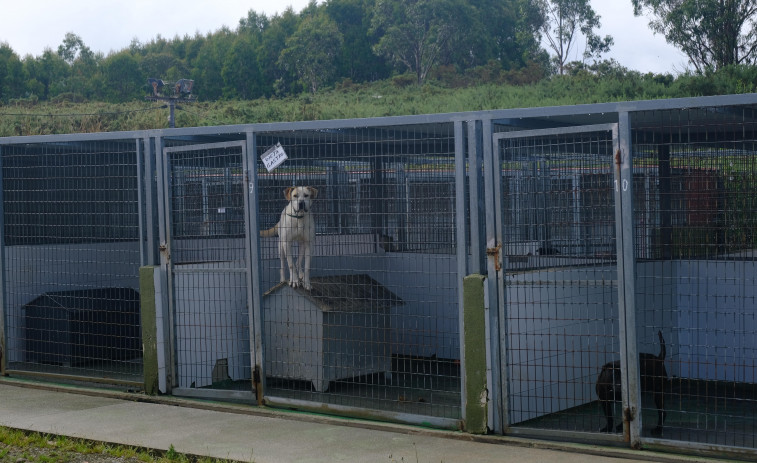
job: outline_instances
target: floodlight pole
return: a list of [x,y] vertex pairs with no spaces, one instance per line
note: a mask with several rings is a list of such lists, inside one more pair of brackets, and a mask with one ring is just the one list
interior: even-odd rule
[[168,100],[169,108],[169,128],[175,128],[175,99],[170,99]]
[[193,85],[193,81],[189,79],[181,79],[174,84],[173,91],[173,95],[168,96],[164,96],[161,92],[165,84],[161,79],[149,78],[147,83],[152,87],[153,91],[152,95],[145,96],[145,99],[149,101],[163,101],[167,102],[169,109],[169,128],[175,128],[175,110],[177,101],[193,102],[194,98],[191,93]]

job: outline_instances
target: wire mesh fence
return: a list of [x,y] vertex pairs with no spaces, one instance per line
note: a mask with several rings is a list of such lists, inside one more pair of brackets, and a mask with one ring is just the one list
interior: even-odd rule
[[31,144],[4,146],[2,152],[4,243],[4,306],[7,353],[6,369],[57,375],[107,378],[115,382],[139,382],[142,377],[142,354],[137,271],[140,263],[137,142],[133,140],[113,140],[75,144]]
[[[262,237],[263,323],[268,395],[285,400],[320,402],[331,405],[451,418],[460,418],[459,326],[457,306],[455,212],[454,141],[451,123],[435,126],[392,128],[368,128],[339,132],[308,132],[292,135],[271,133],[257,136],[258,154],[280,142],[288,154],[288,163],[272,172],[261,171],[258,176],[262,230],[278,224],[278,237]],[[288,240],[282,228],[297,227],[302,221],[312,221],[316,230],[310,248],[310,290],[288,286],[290,280],[300,281],[280,259],[281,242]],[[305,209],[291,203],[297,192],[287,193],[289,187],[309,187],[313,200]],[[305,252],[305,244],[296,242],[293,254]],[[285,282],[280,283],[282,266]]]
[[502,168],[504,248],[506,257],[506,302],[505,311],[507,331],[508,424],[517,427],[566,431],[597,432],[604,426],[604,417],[597,407],[595,387],[598,373],[606,362],[619,359],[617,287],[613,161],[615,141],[611,130],[606,127],[600,131],[566,131],[560,135],[543,132],[525,134],[513,133],[501,135],[498,154]]
[[245,213],[245,184],[243,174],[244,149],[241,143],[231,143],[170,147],[165,150],[168,176],[170,213],[170,246],[173,293],[173,317],[176,357],[176,387],[180,390],[229,390],[252,391],[252,371],[249,315]]
[[[637,370],[641,418],[641,440],[684,448],[696,445],[753,451],[755,443],[755,270],[757,103],[722,99],[576,109],[551,109],[371,121],[252,125],[247,130],[212,128],[138,134],[134,140],[108,136],[1,140],[3,213],[3,360],[6,371],[137,384],[143,375],[138,270],[152,256],[169,276],[166,376],[173,391],[245,391],[250,401],[255,380],[262,383],[266,402],[415,421],[432,417],[458,423],[464,420],[461,332],[461,281],[464,274],[479,271],[499,244],[505,266],[487,277],[502,285],[489,285],[491,319],[486,334],[493,372],[488,386],[504,390],[502,407],[491,412],[505,421],[502,431],[564,438],[622,440],[618,377]],[[632,152],[630,192],[619,197],[632,202],[633,215],[618,217],[618,171],[625,148]],[[279,142],[289,160],[269,173],[259,157]],[[310,255],[292,275],[285,254]],[[490,248],[491,229],[502,231],[503,241]],[[617,229],[630,223],[633,232],[619,238]],[[635,358],[620,357],[630,347]],[[491,197],[499,207],[490,215]]]
[[[636,309],[639,351],[657,353],[657,332],[663,332],[667,344],[667,378],[663,385],[665,417],[661,438],[705,444],[754,448],[757,444],[756,334],[755,313],[755,198],[757,194],[757,131],[752,108],[714,113],[705,109],[682,111],[658,111],[648,115],[656,124],[637,124],[633,136],[636,193],[635,210],[638,303]],[[642,404],[645,421],[657,422],[655,402],[648,400]],[[685,131],[675,126],[683,119],[687,122]]]

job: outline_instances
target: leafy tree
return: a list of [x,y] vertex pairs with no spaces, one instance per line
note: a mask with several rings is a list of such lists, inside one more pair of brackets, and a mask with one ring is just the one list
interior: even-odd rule
[[67,93],[79,97],[97,97],[102,96],[99,87],[101,83],[99,68],[99,62],[103,59],[102,54],[93,52],[90,48],[85,45],[81,37],[72,32],[68,32],[57,50],[57,56],[65,62],[69,67],[67,74],[64,78],[57,79],[51,83],[54,89],[52,97],[63,93]]
[[540,43],[540,33],[544,20],[538,5],[530,0],[483,0],[476,2],[471,2],[474,12],[465,34],[453,50],[452,63],[463,69],[480,66],[487,66],[493,60],[499,63],[500,67],[507,70],[521,68],[535,60],[539,60],[543,52]]
[[257,43],[253,36],[245,34],[237,37],[226,53],[221,73],[224,83],[223,92],[224,96],[230,99],[251,99],[263,95],[263,85],[261,81],[261,75],[257,60]]
[[653,17],[649,24],[652,30],[665,36],[667,42],[679,48],[687,57],[698,72],[740,64],[754,64],[757,60],[757,36],[755,16],[757,12],[757,0],[632,0],[635,15],[649,14]]
[[195,86],[198,90],[197,94],[205,100],[213,100],[221,98],[224,93],[225,82],[223,75],[223,68],[226,61],[227,50],[231,48],[235,40],[235,36],[229,29],[222,29],[207,37],[192,63],[190,72],[191,78],[195,80]]
[[286,69],[294,69],[303,85],[313,93],[317,92],[318,88],[331,80],[334,74],[334,63],[343,43],[343,38],[334,21],[324,14],[315,14],[303,20],[294,34],[287,39],[285,48],[282,52],[279,59],[279,65]]
[[274,92],[278,94],[286,94],[293,90],[298,80],[294,70],[283,68],[277,64],[282,52],[287,47],[286,42],[288,38],[294,34],[300,24],[300,18],[290,6],[283,13],[273,16],[270,21],[270,25],[263,31],[258,56],[259,64],[264,80],[267,84],[266,94]]
[[555,53],[553,59],[560,75],[564,74],[566,65],[574,48],[577,44],[580,36],[586,37],[586,45],[583,55],[584,60],[594,57],[598,58],[609,50],[613,43],[612,37],[608,35],[603,38],[596,34],[595,30],[601,26],[600,19],[591,6],[589,0],[537,0],[545,20],[542,29],[547,39],[549,48]]
[[139,66],[142,74],[146,76],[174,81],[181,78],[185,78],[189,75],[189,71],[182,60],[181,60],[174,54],[168,52],[154,53],[148,52],[145,56],[140,59]]
[[364,82],[387,78],[391,73],[391,65],[386,60],[378,58],[373,52],[372,46],[376,45],[370,32],[371,27],[369,13],[375,4],[375,0],[329,0],[323,4],[323,10],[336,24],[344,39],[340,52],[335,63],[336,75],[341,78],[347,78],[357,82]]
[[10,47],[7,43],[0,43],[0,101],[7,101],[12,98],[16,98],[23,96],[26,77],[24,73],[23,65],[18,56]]
[[62,43],[57,50],[57,54],[71,66],[78,57],[82,57],[84,59],[92,59],[94,55],[90,48],[85,45],[81,37],[71,32],[67,32]]
[[74,94],[82,96],[88,99],[96,99],[102,96],[103,88],[102,70],[101,65],[104,58],[101,53],[89,53],[80,53],[70,66],[70,75],[67,82],[67,90]]
[[43,52],[42,56],[36,58],[29,56],[24,60],[24,67],[30,78],[29,85],[33,87],[32,91],[40,97],[40,99],[45,100],[60,93],[65,87],[70,69],[66,62],[58,55],[48,48]]
[[461,0],[377,0],[373,13],[372,24],[372,32],[380,38],[374,48],[374,52],[378,55],[387,57],[416,75],[417,84],[422,85],[432,67],[438,64],[444,53],[449,51],[460,38],[467,25],[472,21],[474,11],[468,2]]
[[143,97],[145,93],[143,90],[145,85],[146,77],[140,72],[137,60],[127,51],[122,51],[118,53],[109,55],[103,62],[103,74],[105,81],[105,97],[108,101],[117,102],[122,102]]

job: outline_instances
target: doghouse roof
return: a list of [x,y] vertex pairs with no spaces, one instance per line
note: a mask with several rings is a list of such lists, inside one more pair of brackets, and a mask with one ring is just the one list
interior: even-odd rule
[[24,306],[25,309],[34,307],[49,308],[60,310],[102,310],[110,306],[106,304],[122,307],[126,304],[132,304],[138,312],[140,296],[138,292],[131,288],[95,288],[91,289],[85,289],[66,291],[47,292],[39,296]]
[[387,309],[393,306],[404,304],[403,300],[372,278],[365,274],[319,277],[311,278],[311,291],[300,288],[291,288],[287,282],[281,282],[265,293],[263,297],[268,297],[281,290],[287,288],[306,298],[324,312],[367,312],[378,309]]

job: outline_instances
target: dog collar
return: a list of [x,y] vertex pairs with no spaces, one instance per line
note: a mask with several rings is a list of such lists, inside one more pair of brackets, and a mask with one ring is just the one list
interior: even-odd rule
[[289,217],[293,218],[300,219],[304,218],[304,215],[299,216],[297,215],[285,214]]

